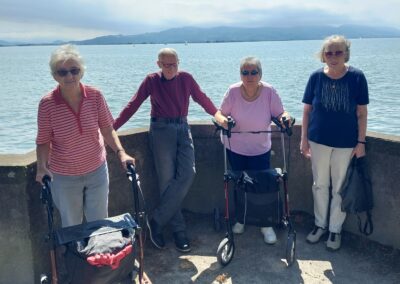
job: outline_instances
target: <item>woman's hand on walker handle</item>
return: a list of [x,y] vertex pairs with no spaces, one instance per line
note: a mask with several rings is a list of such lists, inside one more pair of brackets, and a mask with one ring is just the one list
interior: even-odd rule
[[226,129],[228,129],[228,118],[222,114],[223,113],[219,110],[215,113],[214,117],[215,121],[221,126]]
[[43,177],[47,175],[48,176],[49,176],[51,180],[53,179],[53,175],[52,174],[47,167],[43,166],[40,166],[38,162],[37,168],[36,181],[43,185]]
[[126,153],[125,150],[121,150],[117,152],[118,158],[119,158],[123,168],[128,171],[127,164],[131,164],[135,165],[135,159]]
[[292,124],[292,118],[287,111],[284,111],[280,117],[279,116],[279,121],[283,128],[287,128],[286,127],[287,124],[290,128]]

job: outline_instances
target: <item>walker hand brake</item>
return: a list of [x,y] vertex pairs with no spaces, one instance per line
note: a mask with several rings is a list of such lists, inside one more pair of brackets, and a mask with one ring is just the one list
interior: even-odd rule
[[234,126],[235,128],[236,123],[234,119],[230,116],[227,117],[228,121],[228,125],[227,136],[229,139],[231,136],[231,130]]
[[[291,117],[290,120],[286,119],[286,117],[282,117],[282,123],[283,123],[285,127],[283,127],[283,126],[279,120],[275,117],[273,117],[270,119],[274,122],[281,132],[286,132],[288,136],[291,136],[292,134],[292,126],[293,126],[295,122],[295,118]],[[289,123],[291,120],[291,124]]]

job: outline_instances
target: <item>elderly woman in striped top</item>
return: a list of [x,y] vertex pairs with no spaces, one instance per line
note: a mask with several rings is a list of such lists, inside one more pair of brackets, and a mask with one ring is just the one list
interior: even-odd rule
[[114,150],[123,166],[128,162],[134,163],[134,158],[126,154],[113,127],[113,118],[104,98],[99,90],[81,83],[84,72],[83,60],[75,47],[71,45],[63,45],[54,51],[49,62],[53,78],[58,82],[58,86],[40,100],[38,114],[38,131],[36,140],[37,164],[37,173],[36,180],[41,183],[43,176],[48,175],[51,179],[53,200],[60,212],[63,227],[75,225],[82,223],[83,214],[88,222],[108,217],[108,202],[109,180],[104,141]]

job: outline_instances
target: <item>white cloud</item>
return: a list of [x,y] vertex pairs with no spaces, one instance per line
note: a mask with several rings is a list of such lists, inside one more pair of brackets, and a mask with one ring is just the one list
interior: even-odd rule
[[281,0],[277,1],[263,0],[158,0],[71,0],[67,1],[47,0],[28,1],[24,0],[0,0],[0,39],[23,39],[42,38],[65,39],[83,39],[108,34],[134,34],[161,30],[173,27],[192,26],[216,26],[221,25],[250,26],[297,25],[301,24],[316,25],[326,24],[333,25],[352,23],[357,24],[382,25],[400,28],[400,19],[397,15],[400,10],[400,0],[384,0],[380,1],[366,0],[337,0],[333,1],[321,0]]

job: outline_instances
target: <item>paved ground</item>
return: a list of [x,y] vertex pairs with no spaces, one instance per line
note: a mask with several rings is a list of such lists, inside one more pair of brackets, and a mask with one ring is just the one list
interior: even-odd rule
[[364,238],[357,237],[348,233],[343,234],[342,248],[336,252],[330,252],[326,250],[324,241],[314,245],[307,244],[304,237],[312,227],[312,219],[307,215],[298,213],[295,217],[295,227],[297,231],[296,260],[292,267],[287,267],[284,259],[285,253],[287,230],[283,229],[277,231],[278,243],[272,246],[264,243],[260,232],[258,228],[247,226],[244,234],[235,238],[236,249],[234,258],[230,264],[223,268],[216,259],[216,250],[225,233],[225,228],[218,232],[213,229],[213,216],[186,214],[188,222],[188,232],[192,241],[192,251],[187,254],[182,254],[176,251],[171,234],[166,231],[167,248],[161,251],[152,247],[150,242],[147,238],[145,250],[145,270],[154,284],[165,283],[270,283],[353,283],[373,284],[400,283],[400,252],[368,241]]

